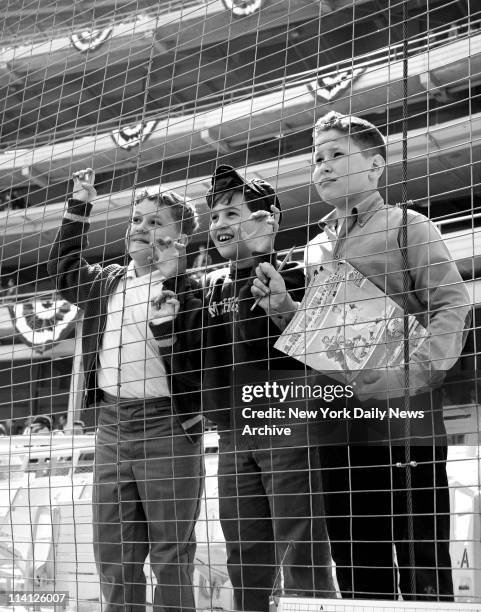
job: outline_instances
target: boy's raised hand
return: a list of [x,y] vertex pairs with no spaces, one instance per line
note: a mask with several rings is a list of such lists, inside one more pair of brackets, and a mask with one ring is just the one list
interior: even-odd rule
[[259,300],[259,304],[266,312],[269,316],[280,317],[289,320],[298,307],[287,291],[283,277],[270,263],[262,262],[257,266],[256,271],[257,278],[254,279],[251,292],[254,297]]
[[280,210],[272,204],[271,211],[263,210],[256,211],[251,214],[249,220],[241,224],[240,235],[241,239],[248,248],[250,252],[258,252],[262,253],[271,252],[273,249],[275,237],[279,228]]
[[162,290],[160,294],[151,299],[148,311],[148,321],[157,324],[173,320],[177,317],[180,307],[180,303],[173,291],[167,290]]
[[156,242],[151,244],[152,254],[149,258],[151,264],[155,267],[167,278],[171,278],[184,271],[186,262],[186,245],[182,242],[173,240],[169,237],[156,239]]
[[96,198],[97,194],[94,184],[95,180],[95,173],[93,169],[89,168],[75,172],[72,177],[74,183],[72,195],[73,199],[85,202],[90,202]]

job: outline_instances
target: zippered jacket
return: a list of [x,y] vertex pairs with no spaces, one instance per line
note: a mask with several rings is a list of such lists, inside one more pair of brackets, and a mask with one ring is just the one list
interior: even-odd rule
[[[276,253],[256,254],[252,268],[238,269],[233,267],[216,270],[208,275],[204,321],[205,333],[203,342],[204,372],[202,385],[204,394],[204,414],[221,428],[227,429],[232,426],[232,411],[239,406],[239,387],[245,384],[261,383],[289,375],[290,371],[304,369],[304,365],[278,351],[273,347],[281,331],[259,305],[251,310],[255,300],[251,292],[252,282],[256,278],[255,269],[261,261],[269,261],[277,268]],[[305,290],[305,279],[303,269],[297,262],[290,262],[281,272],[289,292],[294,301],[301,301]]]
[[[98,356],[106,323],[109,298],[126,272],[126,267],[115,264],[104,266],[89,263],[83,256],[89,249],[88,234],[92,204],[70,199],[60,228],[51,250],[48,265],[49,274],[56,280],[56,286],[63,298],[83,309],[82,349],[85,380],[85,404],[87,408],[101,399],[101,391],[97,386]],[[199,314],[202,308],[202,291],[196,281],[187,275],[180,275],[166,280],[163,288],[173,290],[181,304],[176,319],[158,324],[148,323],[159,346],[159,352],[163,359],[170,386],[174,409],[179,417],[185,431],[192,439],[201,432],[202,427],[200,387],[201,368],[200,351],[201,334]]]

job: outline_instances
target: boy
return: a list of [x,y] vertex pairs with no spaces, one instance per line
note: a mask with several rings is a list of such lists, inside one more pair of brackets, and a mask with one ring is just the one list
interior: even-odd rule
[[192,206],[175,193],[141,193],[137,199],[126,235],[126,245],[131,260],[128,267],[91,265],[82,257],[88,246],[89,215],[96,195],[93,170],[89,169],[74,174],[74,190],[50,256],[49,270],[64,298],[84,309],[82,345],[87,407],[97,406],[99,415],[96,442],[93,501],[94,549],[106,611],[138,612],[145,610],[146,586],[143,568],[147,554],[157,581],[153,602],[155,612],[186,612],[195,609],[192,585],[193,563],[195,548],[194,527],[198,512],[202,480],[202,461],[199,437],[201,425],[197,353],[194,349],[200,341],[200,331],[190,328],[194,313],[203,305],[196,286],[185,274],[185,247],[196,226],[196,216]]
[[[449,551],[449,495],[446,471],[447,444],[438,387],[446,373],[460,356],[469,322],[469,298],[459,273],[435,226],[423,215],[408,210],[406,255],[408,264],[403,263],[402,240],[402,212],[398,207],[385,205],[377,187],[387,158],[384,138],[374,125],[359,118],[332,112],[317,121],[314,132],[314,164],[313,181],[321,198],[334,209],[319,224],[324,231],[308,243],[304,254],[308,281],[321,265],[328,269],[339,259],[347,261],[402,307],[407,303],[407,310],[427,329],[428,337],[409,358],[409,387],[405,387],[404,366],[362,372],[355,382],[356,401],[351,406],[404,409],[407,395],[410,409],[423,414],[423,418],[411,419],[409,432],[403,419],[364,420],[349,421],[350,446],[324,446],[321,450],[329,532],[339,585],[344,596],[367,598],[398,598],[398,582],[391,549],[394,542],[400,575],[399,586],[404,599],[452,599],[453,590]],[[269,314],[289,320],[295,307],[277,272],[269,264],[262,263],[252,291]],[[413,541],[410,547],[408,514],[412,515]],[[410,495],[406,495],[408,472],[412,481]],[[411,455],[405,451],[406,437]]]
[[[210,237],[222,257],[230,261],[230,267],[213,272],[209,277],[203,388],[205,393],[204,407],[210,419],[216,423],[220,434],[218,471],[220,519],[226,541],[229,575],[234,588],[235,603],[238,610],[268,612],[270,594],[279,589],[281,566],[285,591],[312,596],[334,596],[330,553],[320,495],[315,481],[319,477],[317,452],[311,447],[305,423],[282,422],[292,426],[291,435],[269,436],[244,434],[245,425],[265,425],[267,420],[249,421],[243,418],[241,401],[237,388],[288,376],[287,381],[292,380],[292,368],[299,369],[299,364],[275,350],[273,345],[279,331],[254,302],[251,293],[254,270],[260,261],[270,261],[274,270],[278,267],[273,247],[280,214],[278,198],[271,185],[261,180],[244,180],[231,166],[223,165],[216,169],[206,200],[211,211]],[[302,299],[305,277],[298,264],[288,263],[282,273],[282,279],[297,299]],[[281,421],[272,420],[272,424],[281,425]],[[249,403],[249,408],[260,408]]]

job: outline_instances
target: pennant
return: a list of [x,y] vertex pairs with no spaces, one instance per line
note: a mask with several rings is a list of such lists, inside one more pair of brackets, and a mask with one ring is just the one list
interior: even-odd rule
[[250,15],[257,11],[261,9],[264,0],[223,0],[223,3],[226,8],[232,11],[233,15],[242,17]]
[[47,296],[49,297],[20,301],[8,306],[13,325],[24,343],[41,353],[50,348],[68,336],[74,329],[79,308],[63,299]]
[[102,30],[98,30],[84,31],[78,34],[72,34],[70,37],[71,44],[80,52],[84,52],[97,49],[111,36],[113,28],[109,27]]
[[333,100],[339,93],[349,88],[356,79],[364,72],[364,68],[355,68],[341,71],[331,76],[320,77],[315,81],[309,84],[308,85],[308,89],[316,96],[322,97],[324,100],[329,101]]
[[157,124],[156,119],[151,121],[141,122],[134,126],[119,129],[111,131],[111,135],[116,145],[124,149],[129,150],[137,146],[147,138],[152,132]]

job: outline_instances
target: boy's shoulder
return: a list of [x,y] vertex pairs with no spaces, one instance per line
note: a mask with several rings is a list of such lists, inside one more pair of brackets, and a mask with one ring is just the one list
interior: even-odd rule
[[[403,243],[403,211],[400,205],[391,205],[385,204],[382,208],[378,209],[373,217],[364,225],[363,230],[366,234],[390,236],[397,241],[397,245],[401,248]],[[434,242],[438,242],[443,239],[438,229],[431,219],[422,213],[411,208],[406,208],[406,222],[407,239],[406,246],[409,248],[423,248],[430,249],[429,245]]]
[[[400,205],[396,204],[392,205],[386,204],[377,211],[377,218],[372,219],[376,228],[398,233],[398,242],[400,242],[403,225],[403,211]],[[437,234],[437,229],[431,219],[422,213],[411,208],[406,209],[407,226],[409,227],[408,234],[409,238],[414,240],[417,236],[423,237]],[[367,230],[372,230],[371,226],[367,226]]]
[[[390,204],[386,203],[378,212],[383,212],[392,218],[402,221],[402,206],[399,204]],[[406,210],[408,219],[408,223],[412,221],[430,221],[428,217],[422,213],[411,208],[410,209],[409,204]]]

